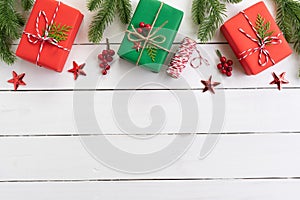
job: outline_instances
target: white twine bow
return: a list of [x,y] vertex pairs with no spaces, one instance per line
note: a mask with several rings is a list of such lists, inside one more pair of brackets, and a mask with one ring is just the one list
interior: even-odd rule
[[[266,48],[268,44],[274,45],[278,45],[282,43],[282,41],[279,37],[283,34],[281,33],[280,33],[275,36],[268,36],[264,38],[261,38],[256,29],[252,23],[249,18],[245,13],[244,11],[240,12],[243,14],[246,19],[257,37],[258,38],[254,38],[243,30],[242,28],[239,28],[239,31],[245,35],[248,38],[259,45],[255,48],[248,48],[250,49],[244,51],[239,54],[239,60],[242,60],[255,53],[259,51],[259,58],[258,62],[260,66],[266,66],[269,61],[270,60],[274,66],[276,64],[275,60],[271,57],[270,53]],[[265,58],[265,62],[261,61],[263,60],[263,55]]]
[[[53,38],[48,37],[50,29],[53,24],[60,6],[60,1],[58,1],[58,3],[51,21],[49,25],[49,22],[47,16],[45,12],[41,10],[38,15],[36,19],[36,25],[35,23],[36,30],[36,34],[25,32],[27,31],[23,31],[24,34],[27,35],[28,40],[30,43],[36,45],[34,44],[40,43],[40,47],[37,56],[36,60],[36,64],[37,66],[40,59],[41,53],[44,47],[44,45],[46,42],[50,44],[66,51],[70,51],[69,49],[62,46],[58,45],[57,41]],[[39,27],[40,23],[40,18],[43,17],[45,21],[45,26],[43,35],[41,35]]]
[[[162,8],[164,3],[162,1],[159,9],[151,26],[151,28],[148,35],[146,36],[145,36],[142,34],[138,33],[138,31],[133,27],[135,26],[131,25],[133,31],[127,30],[126,32],[128,33],[127,37],[129,41],[134,42],[144,42],[143,46],[140,53],[136,63],[136,65],[138,65],[142,56],[143,52],[148,44],[150,44],[156,47],[165,51],[169,52],[169,50],[168,49],[161,46],[159,45],[166,41],[166,37],[162,35],[156,35],[158,31],[162,29],[168,22],[169,21],[165,21],[162,25],[157,28],[152,32],[154,26],[157,20]],[[136,37],[134,38],[130,37],[132,36]]]

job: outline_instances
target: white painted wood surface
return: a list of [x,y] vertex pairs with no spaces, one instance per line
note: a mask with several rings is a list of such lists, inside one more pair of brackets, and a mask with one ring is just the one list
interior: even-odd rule
[[18,183],[0,184],[0,195],[1,199],[21,200],[25,199],[39,199],[48,200],[57,199],[72,200],[93,199],[97,200],[106,199],[113,199],[117,200],[130,199],[151,199],[163,200],[184,199],[188,200],[203,199],[223,200],[240,199],[250,199],[264,200],[268,198],[275,200],[292,200],[299,195],[299,180],[244,180],[215,180],[213,181],[130,181],[92,182],[83,182],[43,183]]
[[[204,159],[199,159],[199,154],[206,137],[205,135],[197,135],[189,150],[178,161],[162,170],[150,173],[136,174],[124,173],[110,169],[93,159],[85,149],[81,143],[80,137],[57,136],[49,137],[10,137],[1,139],[0,144],[2,163],[0,167],[0,179],[4,181],[45,180],[53,181],[56,180],[62,181],[67,180],[97,180],[140,179],[219,179],[267,178],[269,177],[286,178],[295,178],[299,177],[300,169],[299,147],[300,138],[299,134],[286,134],[273,133],[269,134],[248,134],[244,135],[234,134],[221,136],[218,143],[215,147],[210,155]],[[168,145],[176,136],[160,136],[146,140],[138,140],[125,136],[105,136],[112,144],[125,151],[138,154],[147,154]],[[84,136],[87,137],[96,137],[94,136]],[[184,139],[185,136],[179,136]]]
[[[87,77],[80,77],[75,83],[72,76],[67,70],[72,67],[73,59],[82,64],[90,56],[105,48],[103,39],[101,44],[93,45],[87,41],[87,30],[93,14],[86,10],[86,1],[62,0],[68,4],[79,9],[85,16],[84,22],[79,32],[63,73],[58,73],[34,66],[19,59],[12,67],[1,63],[0,74],[0,199],[29,199],[33,200],[46,199],[212,199],[251,199],[255,200],[266,199],[298,199],[300,182],[300,162],[299,158],[300,128],[298,117],[300,97],[300,82],[298,72],[300,57],[295,54],[273,67],[256,76],[246,76],[236,59],[233,78],[219,76],[215,66],[217,61],[214,51],[216,47],[226,53],[227,57],[235,57],[223,37],[219,32],[209,44],[199,44],[198,48],[211,62],[211,66],[203,66],[196,70],[190,68],[186,69],[181,80],[174,80],[168,77],[163,70],[158,75],[133,66],[125,61],[117,59],[107,77],[101,77],[99,67],[91,65],[86,66]],[[184,155],[171,165],[161,170],[150,173],[140,174],[123,173],[112,169],[100,163],[89,154],[82,144],[81,139],[101,136],[87,132],[78,132],[74,116],[74,94],[85,94],[94,93],[95,116],[106,138],[117,147],[131,153],[144,154],[162,149],[177,137],[189,137],[188,128],[180,130],[178,125],[181,121],[181,107],[175,95],[194,94],[199,112],[199,125],[196,131],[196,138]],[[143,128],[151,123],[150,112],[154,105],[159,105],[165,110],[166,122],[158,134],[151,132],[124,133],[115,122],[113,111],[112,99],[119,94],[133,95],[128,107],[128,112],[132,122]],[[184,19],[175,43],[179,42],[184,35],[196,39],[197,27],[192,23],[190,11],[192,0],[165,0],[165,2],[185,12]],[[122,34],[126,27],[117,20],[105,32],[105,36],[111,37],[112,48],[118,49]],[[28,85],[15,92],[11,91],[13,86],[5,82],[11,77],[11,70],[27,73],[24,80]],[[222,82],[215,96],[201,92],[202,86],[199,80],[208,78],[212,73],[216,81]],[[270,85],[273,70],[277,73],[286,72],[290,84],[284,86],[283,91],[277,91],[275,87]],[[257,0],[246,0],[236,5],[228,5],[228,18],[233,16],[239,11],[259,1]],[[205,159],[199,159],[200,152],[208,138],[218,139],[216,146]],[[213,115],[225,114],[223,128],[209,135]],[[264,0],[270,10],[275,16],[275,8],[272,0]],[[214,112],[213,108],[225,106],[225,112]],[[225,99],[222,103],[215,105],[213,99]],[[98,84],[94,87],[88,80],[98,80]],[[125,75],[133,80],[122,82]],[[136,7],[138,0],[132,0],[133,6]],[[141,88],[141,82],[149,83]],[[174,49],[179,45],[174,43]],[[17,47],[17,40],[13,48]]]

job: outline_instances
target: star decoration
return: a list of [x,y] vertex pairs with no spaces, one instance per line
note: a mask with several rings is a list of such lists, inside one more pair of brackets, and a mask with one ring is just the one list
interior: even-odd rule
[[68,71],[68,72],[73,73],[74,77],[74,80],[77,80],[79,74],[80,75],[86,76],[86,74],[83,70],[83,69],[85,65],[85,63],[80,65],[78,65],[74,60],[73,63],[73,68],[69,70]]
[[215,94],[214,87],[215,87],[221,84],[222,83],[216,82],[212,82],[212,77],[211,75],[208,81],[201,80],[201,82],[205,87],[203,90],[203,92],[209,91],[213,93],[214,94]]
[[274,71],[272,74],[272,75],[274,79],[270,84],[273,85],[271,84],[276,84],[278,88],[278,90],[281,90],[282,88],[282,84],[287,84],[290,82],[286,80],[285,77],[286,72],[284,72],[281,74],[280,74],[279,78],[275,73]]
[[26,85],[26,84],[22,79],[24,78],[25,74],[26,73],[23,73],[19,75],[14,71],[12,72],[13,78],[7,81],[9,83],[13,83],[14,85],[14,90],[16,91],[20,85]]
[[134,42],[134,47],[133,45],[132,49],[135,49],[138,53],[142,47],[141,44],[141,42]]

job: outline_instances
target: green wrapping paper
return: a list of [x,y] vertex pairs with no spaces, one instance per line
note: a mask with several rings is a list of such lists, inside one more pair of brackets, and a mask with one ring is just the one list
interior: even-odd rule
[[[132,19],[125,34],[125,36],[121,44],[118,54],[120,57],[133,63],[139,65],[148,69],[154,72],[159,72],[169,52],[168,51],[171,47],[176,35],[182,20],[183,16],[183,12],[172,7],[159,1],[155,0],[140,0]],[[144,22],[147,24],[153,24],[153,28],[149,34],[151,36],[146,41],[147,34],[144,39],[137,36],[137,32],[135,32],[139,26],[140,22]],[[148,49],[149,45],[155,48],[156,54],[154,59],[149,56],[149,51]],[[134,48],[134,40],[140,41],[142,48],[138,51]],[[132,34],[129,36],[130,32]]]

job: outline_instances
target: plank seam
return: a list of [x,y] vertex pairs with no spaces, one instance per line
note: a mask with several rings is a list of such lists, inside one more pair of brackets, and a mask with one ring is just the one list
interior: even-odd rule
[[[34,92],[82,92],[102,92],[121,91],[201,91],[204,89],[202,88],[180,88],[176,89],[160,88],[139,88],[137,89],[46,89],[40,90],[40,89],[20,90],[15,91],[13,90],[0,90],[0,92],[10,92],[15,93]],[[215,90],[220,90],[218,91],[226,90],[230,91],[231,90],[274,90],[277,88],[271,87],[250,87],[248,88],[215,88]],[[299,90],[300,88],[300,87],[283,87],[284,90]]]
[[0,183],[65,183],[86,182],[132,182],[153,181],[247,181],[268,180],[300,180],[300,177],[254,177],[248,178],[181,178],[163,178],[159,179],[157,178],[149,179],[79,179],[59,180],[55,179],[49,180],[0,180]]
[[[133,134],[135,133],[129,134],[113,133],[107,134],[103,134],[101,135],[108,136],[128,136],[126,135],[133,136],[150,136],[154,135],[159,136],[171,136],[182,135],[182,136],[194,134],[197,135],[223,135],[221,136],[228,135],[234,135],[238,136],[243,135],[272,135],[280,135],[278,134],[285,135],[290,135],[294,134],[295,135],[300,134],[300,131],[279,131],[277,132],[232,132],[212,133],[199,132],[197,133],[161,133],[153,134],[149,133],[149,134],[145,133],[141,134]],[[0,134],[0,138],[5,138],[5,137],[9,138],[20,137],[91,137],[98,136],[100,135],[96,133],[94,134],[77,134],[69,133],[71,134],[66,133],[58,134],[60,133],[56,133],[52,134]]]

